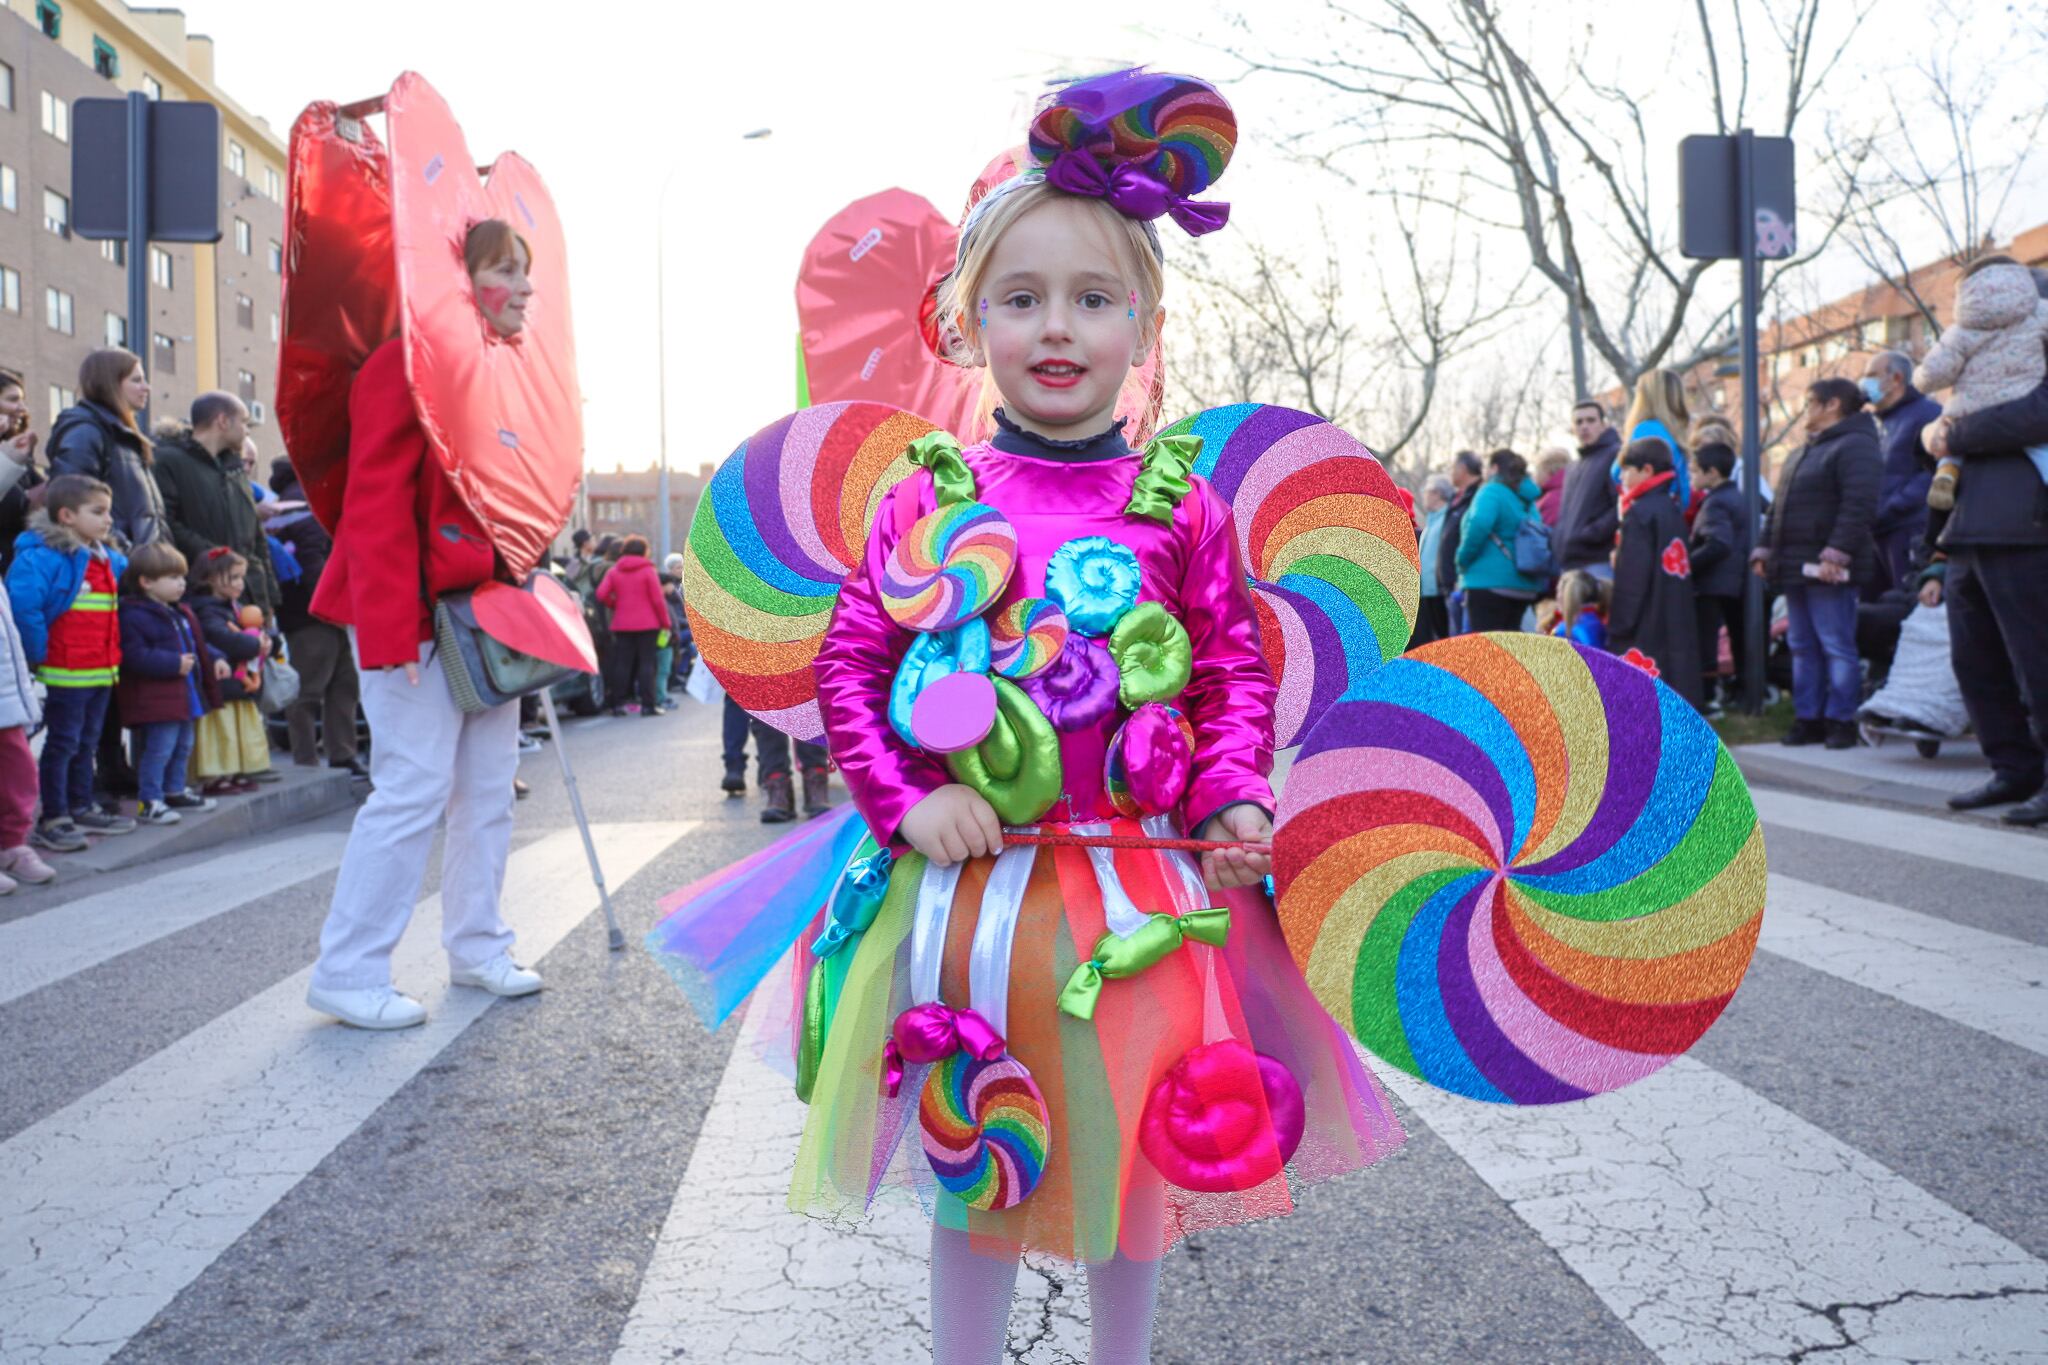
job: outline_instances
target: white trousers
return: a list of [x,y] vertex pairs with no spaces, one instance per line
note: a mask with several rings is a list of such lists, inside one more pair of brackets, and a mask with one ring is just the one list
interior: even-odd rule
[[511,949],[514,936],[502,919],[499,905],[512,833],[519,707],[514,701],[477,715],[464,715],[452,698],[437,651],[425,645],[418,685],[409,684],[402,668],[361,672],[361,700],[372,736],[370,767],[374,790],[355,818],[311,980],[326,989],[353,989],[391,984],[391,959],[418,899],[435,832],[445,816],[447,829],[441,885],[442,940],[453,969],[472,969]]

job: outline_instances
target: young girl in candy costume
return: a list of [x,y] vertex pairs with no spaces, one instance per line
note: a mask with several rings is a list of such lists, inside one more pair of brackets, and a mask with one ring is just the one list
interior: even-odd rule
[[[791,1198],[802,1211],[858,1213],[887,1181],[917,1185],[932,1208],[933,1356],[946,1362],[998,1360],[1021,1252],[1044,1251],[1087,1266],[1096,1361],[1147,1359],[1161,1257],[1189,1232],[1290,1212],[1293,1187],[1374,1163],[1403,1140],[1389,1105],[1297,971],[1263,889],[1271,824],[1275,696],[1228,506],[1192,468],[1199,441],[1169,436],[1133,452],[1112,417],[1120,384],[1157,344],[1164,318],[1160,216],[1196,233],[1221,227],[1228,206],[1194,201],[1227,164],[1236,128],[1228,104],[1199,80],[1132,72],[1070,86],[1032,124],[1035,170],[997,188],[972,211],[939,301],[1002,399],[993,440],[965,449],[940,432],[912,444],[917,471],[882,498],[861,562],[842,589],[814,671],[831,750],[878,850],[848,873],[880,899],[870,924],[820,952],[835,976]],[[1124,848],[1017,844],[1005,832],[1125,836]],[[997,698],[987,736],[964,750],[948,728],[983,729],[981,671]],[[1233,844],[1193,854],[1147,844],[1184,836]]]

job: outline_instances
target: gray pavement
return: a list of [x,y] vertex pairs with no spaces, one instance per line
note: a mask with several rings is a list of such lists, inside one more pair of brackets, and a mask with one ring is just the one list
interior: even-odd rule
[[[179,861],[82,880],[0,901],[0,1361],[20,1362],[925,1360],[921,1219],[896,1205],[851,1228],[794,1218],[779,1202],[799,1107],[762,1055],[770,1009],[710,1036],[638,944],[663,894],[772,840],[751,803],[719,797],[716,712],[688,704],[670,718],[583,721],[568,732],[585,798],[609,855],[629,951],[608,954],[551,754],[529,756],[508,909],[550,986],[529,1000],[487,1003],[434,981],[431,904],[400,983],[434,995],[435,1023],[397,1039],[322,1027],[295,1001],[318,934],[345,814]],[[1802,797],[1840,812],[1840,829],[1816,833],[1815,807],[1765,807],[1773,885],[1764,943],[1735,1003],[1687,1059],[1626,1092],[1540,1114],[1507,1112],[1395,1083],[1410,1142],[1381,1166],[1304,1191],[1293,1217],[1193,1236],[1165,1266],[1155,1359],[1165,1361],[2048,1360],[2048,839],[1802,785]],[[1071,1268],[1032,1262],[1012,1320],[1015,1360],[1086,1359],[1086,1289]]]

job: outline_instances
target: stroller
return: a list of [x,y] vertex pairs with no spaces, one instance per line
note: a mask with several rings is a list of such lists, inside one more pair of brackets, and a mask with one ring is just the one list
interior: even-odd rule
[[1945,603],[1933,607],[1917,603],[1902,623],[1896,654],[1886,682],[1859,708],[1858,723],[1865,741],[1875,747],[1891,736],[1910,739],[1922,758],[1936,758],[1943,742],[1963,737],[1970,725],[1952,666]]

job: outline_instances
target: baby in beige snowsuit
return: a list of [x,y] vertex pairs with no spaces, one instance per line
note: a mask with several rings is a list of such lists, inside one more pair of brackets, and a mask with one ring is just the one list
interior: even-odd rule
[[[1968,269],[1959,285],[1955,309],[1956,322],[1915,369],[1914,384],[1926,393],[1951,386],[1955,391],[1944,407],[1945,417],[1957,417],[2024,396],[2048,379],[2048,299],[2039,294],[2031,271],[2008,256],[1985,256]],[[1941,459],[1927,497],[1928,506],[1943,511],[1953,506],[1962,461],[1952,454]],[[2026,453],[2048,482],[2048,447],[2034,447]]]

